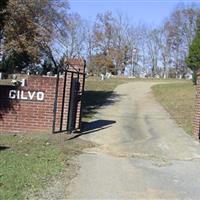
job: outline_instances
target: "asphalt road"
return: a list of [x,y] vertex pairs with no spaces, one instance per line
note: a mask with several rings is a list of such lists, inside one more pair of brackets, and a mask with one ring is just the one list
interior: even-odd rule
[[98,144],[98,147],[86,150],[85,153],[78,157],[80,168],[78,175],[74,178],[68,187],[68,199],[200,199],[200,178],[199,174],[200,166],[200,144],[184,132],[174,121],[170,116],[154,98],[151,91],[151,86],[157,83],[137,82],[118,86],[115,91],[115,98],[109,100],[110,104],[101,109],[89,127],[90,129],[81,138],[94,142]]

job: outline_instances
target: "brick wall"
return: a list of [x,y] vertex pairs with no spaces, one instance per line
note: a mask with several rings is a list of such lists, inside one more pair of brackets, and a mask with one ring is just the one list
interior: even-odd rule
[[[29,76],[26,80],[26,87],[4,86],[0,86],[0,133],[52,133],[54,102],[56,86],[56,77]],[[58,95],[58,101],[56,115],[56,129],[59,130],[60,124],[60,114],[62,106],[62,100],[64,81],[64,77],[60,76],[59,80]],[[64,108],[63,123],[62,127],[66,127],[67,121],[67,115],[69,99],[70,81],[69,77],[67,77],[66,86],[66,92],[64,102]],[[81,72],[84,72],[84,63],[79,61],[74,60],[69,63],[74,65],[72,69],[80,69]],[[81,102],[78,107],[76,128],[78,128],[78,122],[80,115]],[[83,84],[83,79],[80,79],[82,90]],[[13,99],[8,98],[10,93],[10,95]],[[44,99],[42,99],[42,95],[44,95]]]
[[197,75],[197,79],[196,94],[195,110],[195,113],[193,125],[193,134],[195,138],[200,139],[200,71],[198,71]]

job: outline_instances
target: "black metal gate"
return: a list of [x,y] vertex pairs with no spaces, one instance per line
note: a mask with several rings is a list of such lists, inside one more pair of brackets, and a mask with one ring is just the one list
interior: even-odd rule
[[81,127],[82,107],[82,99],[84,91],[85,77],[85,61],[84,63],[84,69],[82,72],[78,69],[73,66],[68,64],[63,68],[59,70],[58,69],[59,73],[57,73],[56,89],[55,93],[53,117],[53,133],[66,132],[71,133],[74,131],[81,131]]

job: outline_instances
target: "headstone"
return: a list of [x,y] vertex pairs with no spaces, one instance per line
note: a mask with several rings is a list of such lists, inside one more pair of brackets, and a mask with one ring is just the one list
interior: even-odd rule
[[17,79],[17,75],[15,74],[13,74],[12,77],[12,79],[16,80]]
[[30,75],[31,70],[30,72],[29,68],[26,73],[28,75]]
[[109,79],[111,77],[111,73],[107,72],[106,74],[106,78]]
[[49,72],[51,71],[47,72],[47,76],[51,76],[51,72]]
[[101,74],[101,80],[105,80],[105,75],[103,74]]

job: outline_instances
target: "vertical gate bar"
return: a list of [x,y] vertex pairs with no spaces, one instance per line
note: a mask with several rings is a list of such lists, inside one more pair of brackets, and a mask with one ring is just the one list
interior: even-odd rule
[[64,108],[65,100],[66,87],[67,75],[67,71],[65,70],[64,80],[63,89],[62,103],[62,107],[60,121],[60,131],[62,131],[63,119]]
[[60,71],[58,66],[57,73],[56,87],[55,92],[54,102],[53,115],[53,123],[52,132],[55,133],[56,119],[57,104],[58,93],[59,81],[59,75]]
[[74,92],[76,95],[74,99],[73,106],[73,128],[76,129],[77,116],[78,102],[77,98],[78,96],[79,91],[77,89],[77,84],[79,81],[79,72],[76,72],[77,77],[76,77],[75,81],[76,79],[75,85],[75,89],[74,87],[75,91]]
[[[75,126],[76,128],[77,120],[77,111],[79,102],[77,98],[76,101],[76,107],[75,120]],[[77,73],[77,80],[78,84],[80,84],[79,80],[80,78],[80,68],[79,71]],[[78,97],[80,93],[80,86],[79,89],[77,92],[78,94],[77,93]],[[79,127],[80,121],[78,123],[78,129]],[[80,115],[79,118],[80,119]]]
[[68,110],[67,124],[67,131],[69,131],[69,125],[70,111],[71,100],[72,90],[72,85],[74,73],[72,72],[71,71],[71,75],[70,88],[69,92],[70,91],[69,97]]
[[83,105],[84,101],[83,103],[84,98],[84,94],[85,80],[86,75],[85,72],[86,65],[86,61],[84,59],[84,68],[82,76],[83,76],[82,86],[81,97],[81,106],[80,111],[79,126],[80,132],[82,132],[82,122],[81,124],[82,121],[83,109]]
[[77,78],[79,83],[79,81],[80,69],[79,70],[77,73],[78,73]]

